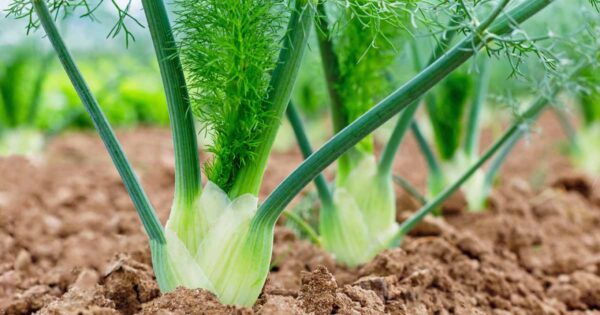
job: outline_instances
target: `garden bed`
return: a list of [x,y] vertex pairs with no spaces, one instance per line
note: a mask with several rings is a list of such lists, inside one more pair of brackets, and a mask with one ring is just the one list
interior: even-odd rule
[[[12,157],[0,159],[0,314],[27,314],[38,311],[42,314],[219,314],[223,313],[300,314],[304,313],[405,314],[592,314],[600,311],[600,188],[597,177],[577,174],[557,152],[562,138],[560,128],[550,115],[545,115],[531,141],[522,142],[505,166],[500,186],[493,194],[489,211],[482,213],[462,212],[463,202],[459,195],[445,204],[445,218],[430,218],[413,231],[400,248],[386,251],[364,266],[351,270],[336,265],[328,254],[281,226],[276,229],[272,269],[260,299],[251,310],[224,306],[206,291],[181,289],[161,296],[153,276],[147,240],[135,211],[115,169],[97,136],[93,134],[72,133],[59,137],[49,144],[44,157],[31,158]],[[167,217],[172,198],[174,163],[169,132],[161,129],[139,128],[119,135],[163,222]],[[396,171],[422,187],[425,180],[425,167],[410,138],[404,143],[396,162]],[[301,161],[299,151],[273,154],[262,193],[263,197]],[[412,199],[399,191],[400,219],[418,206]]]

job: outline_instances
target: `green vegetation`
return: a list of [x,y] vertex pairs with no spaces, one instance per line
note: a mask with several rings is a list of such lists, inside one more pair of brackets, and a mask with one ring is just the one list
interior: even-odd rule
[[[55,55],[51,52],[45,52],[40,45],[32,41],[7,46],[0,60],[0,155],[9,155],[13,154],[30,155],[39,153],[49,137],[68,129],[94,128],[92,122],[81,107],[81,102],[73,88],[55,62]],[[121,58],[115,63],[115,56],[99,54],[94,56],[83,63],[84,72],[95,74],[90,76],[92,89],[97,92],[107,116],[114,125],[122,127],[143,124],[159,125],[168,123],[167,111],[159,89],[161,83],[152,77],[154,67],[136,60]]]
[[3,54],[0,64],[0,106],[2,110],[0,117],[0,155],[18,154],[29,155],[39,152],[43,144],[43,136],[36,128],[36,119],[40,110],[41,95],[51,66],[50,55],[41,58],[37,57],[35,46],[28,44],[9,49],[7,54]]
[[572,160],[576,166],[591,174],[598,174],[600,171],[600,163],[597,162],[600,155],[600,78],[598,74],[599,67],[588,67],[583,72],[582,79],[586,84],[587,88],[580,92],[578,100],[580,117],[582,121],[581,126],[571,140],[571,151],[570,153]]
[[[167,292],[181,286],[211,290],[223,303],[252,306],[260,294],[269,270],[275,225],[289,203],[309,183],[314,179],[322,202],[319,232],[324,247],[333,252],[341,263],[354,266],[365,262],[382,250],[396,245],[420,221],[467,180],[489,159],[523,130],[522,126],[536,117],[547,102],[544,95],[521,115],[493,145],[452,183],[407,221],[397,225],[391,165],[402,138],[412,123],[421,99],[442,80],[448,88],[441,96],[459,100],[465,99],[450,75],[481,50],[494,54],[524,48],[515,28],[555,1],[545,0],[482,2],[445,7],[418,1],[400,2],[381,0],[332,1],[317,3],[311,0],[298,0],[289,4],[273,0],[179,0],[176,15],[176,37],[172,30],[167,9],[161,0],[141,0],[161,73],[175,151],[175,192],[171,213],[166,228],[162,226],[110,125],[57,28],[53,16],[72,3],[40,0],[13,0],[9,10],[15,16],[37,18],[116,166],[149,238],[154,270],[161,291]],[[329,95],[335,135],[318,150],[312,153],[297,113],[289,103],[313,25],[317,25],[320,51]],[[269,156],[284,112],[288,115],[306,159],[259,205],[258,197]],[[386,75],[396,64],[396,57],[409,40],[407,24],[418,17],[417,23],[442,34],[428,66],[387,96],[391,81]],[[198,115],[202,129],[212,136],[211,159],[203,168],[209,180],[203,188],[192,111]],[[398,123],[379,161],[375,159],[372,132],[400,112]],[[320,173],[339,158],[335,190],[331,191]],[[124,30],[128,40],[127,14],[120,14],[116,25]],[[448,18],[438,16],[441,7],[451,16],[461,15],[443,26]],[[453,47],[450,34],[463,35]],[[79,8],[90,9],[83,0]],[[455,146],[457,136],[447,143]],[[316,232],[306,233],[316,240]],[[449,110],[451,117],[461,116]],[[310,225],[299,224],[309,231]],[[120,13],[128,9],[117,8]]]

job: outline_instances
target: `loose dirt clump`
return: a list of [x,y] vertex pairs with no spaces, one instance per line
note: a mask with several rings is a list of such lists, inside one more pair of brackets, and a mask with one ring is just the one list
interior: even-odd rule
[[143,309],[139,314],[149,315],[156,314],[171,314],[175,315],[194,314],[223,314],[238,315],[251,314],[252,310],[230,306],[223,306],[212,293],[199,289],[192,289],[178,288],[174,292],[168,293],[157,298],[146,304]]
[[59,299],[52,302],[45,306],[38,314],[42,315],[105,315],[122,314],[116,308],[116,304],[105,296],[103,290],[100,286],[94,286],[93,288],[87,289],[81,289],[77,287],[72,288]]
[[336,302],[336,296],[337,284],[332,274],[328,272],[326,268],[321,266],[313,272],[309,273],[304,272],[302,275],[302,286],[300,291],[299,298],[302,302],[302,307],[305,312],[310,313],[314,313],[318,315],[331,313]]
[[[597,180],[572,172],[563,159],[547,154],[556,136],[539,137],[529,149],[523,142],[507,164],[498,189],[494,191],[487,212],[468,213],[460,202],[447,204],[444,217],[429,217],[407,236],[401,247],[385,251],[363,266],[353,269],[335,264],[334,257],[282,227],[276,228],[271,272],[258,302],[251,308],[224,307],[210,292],[180,288],[173,292],[160,295],[153,275],[147,241],[130,199],[96,135],[78,133],[60,137],[50,144],[45,157],[34,160],[16,157],[0,159],[0,314],[211,314],[600,314],[600,188]],[[174,167],[169,132],[156,129],[138,129],[119,134],[162,222],[166,220],[171,203]],[[267,176],[264,195],[302,159],[296,151],[273,155],[271,171]],[[416,161],[413,155],[399,155],[396,171],[406,175],[420,187],[425,183],[422,161]],[[398,221],[404,220],[419,205],[398,189]],[[530,170],[532,163],[523,159],[544,160],[542,169]],[[403,145],[402,152],[417,152],[412,139]]]
[[103,281],[103,285],[106,297],[114,302],[116,309],[127,315],[137,313],[141,308],[143,303],[146,303],[159,296],[160,292],[158,286],[153,277],[153,273],[151,267],[146,264],[140,263],[124,255],[120,255],[115,263],[110,266],[105,274]]

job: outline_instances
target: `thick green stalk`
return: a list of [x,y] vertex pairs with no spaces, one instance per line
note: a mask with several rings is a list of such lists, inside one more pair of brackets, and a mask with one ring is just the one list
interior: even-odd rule
[[[294,104],[290,102],[286,110],[287,117],[292,127],[302,154],[305,159],[309,157],[313,153],[311,145],[307,136],[300,116]],[[321,172],[314,180],[319,196],[324,208],[330,208],[333,204],[333,198],[325,178]]]
[[442,175],[440,166],[438,161],[433,150],[429,144],[428,144],[426,139],[417,122],[413,120],[411,124],[411,129],[415,137],[418,146],[425,158],[428,169],[432,174],[434,176],[440,176]]
[[[465,139],[464,150],[467,156],[469,157],[477,154],[480,135],[480,130],[479,126],[481,110],[486,99],[490,74],[488,60],[482,59],[479,69],[479,76],[476,88],[475,95],[469,114]],[[483,58],[487,58],[487,56],[483,56]]]
[[112,129],[97,102],[86,83],[58,31],[44,0],[32,0],[32,3],[41,23],[63,66],[87,111],[90,115],[95,126],[120,175],[144,226],[146,232],[150,238],[155,243],[165,243],[165,239],[161,225],[150,202],[121,147]]
[[141,0],[144,9],[160,69],[167,102],[174,147],[175,161],[175,181],[174,206],[179,209],[188,209],[192,211],[192,206],[201,192],[201,178],[196,135],[185,78],[166,9],[162,0]]
[[[390,138],[386,144],[379,163],[379,174],[390,174],[393,164],[394,159],[408,129],[421,102],[421,98],[402,111]],[[442,55],[454,38],[456,34],[456,27],[461,20],[454,18],[450,20],[447,29],[450,29],[444,33],[435,48],[429,60],[428,65],[434,62],[438,57]],[[422,70],[422,63],[417,43],[414,39],[410,44],[414,68],[417,72]]]
[[474,164],[454,183],[442,192],[408,219],[401,224],[399,233],[396,242],[400,241],[405,235],[427,215],[436,209],[449,197],[454,193],[488,160],[499,150],[505,146],[523,128],[522,123],[527,123],[534,119],[547,104],[547,101],[537,101],[522,115],[520,119],[511,126],[481,157],[478,161]]
[[[274,225],[287,204],[315,177],[339,157],[369,134],[403,109],[423,95],[449,74],[469,59],[476,51],[482,47],[482,37],[470,35],[408,82],[383,100],[333,137],[324,146],[309,157],[276,188],[261,206],[253,224],[255,229],[261,226]],[[520,4],[506,14],[501,16],[491,27],[490,33],[498,35],[506,34],[514,29],[513,25],[523,22],[553,2],[555,0],[532,0]],[[484,41],[491,41],[492,37],[485,37]]]
[[337,85],[340,81],[340,75],[339,60],[337,55],[334,50],[333,44],[331,40],[330,27],[324,3],[324,0],[320,0],[317,5],[317,13],[316,17],[317,35],[321,58],[331,105],[331,112],[334,132],[336,133],[342,130],[348,123],[347,119],[344,115],[343,105],[343,101],[338,89]]
[[[349,123],[343,107],[343,99],[339,91],[338,86],[341,81],[340,77],[341,73],[339,59],[334,49],[330,31],[330,27],[324,0],[319,0],[317,7],[316,23],[318,44],[330,102],[332,120],[334,133],[338,133]],[[337,164],[337,172],[338,180],[343,182],[346,175],[348,175],[352,168],[350,154],[345,154],[338,159]]]
[[280,120],[287,107],[308,41],[315,14],[314,5],[311,0],[298,0],[294,11],[291,15],[276,67],[272,75],[268,90],[268,95],[265,101],[272,114],[271,121],[265,129],[265,136],[256,151],[256,159],[241,169],[229,194],[232,199],[246,193],[258,195],[269,156],[280,124]]

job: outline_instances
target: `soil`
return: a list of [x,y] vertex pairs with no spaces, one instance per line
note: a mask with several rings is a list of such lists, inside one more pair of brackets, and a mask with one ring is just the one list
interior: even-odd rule
[[[498,188],[492,194],[489,211],[478,213],[464,212],[460,194],[446,205],[444,218],[429,218],[414,230],[399,248],[386,251],[364,266],[354,269],[336,265],[332,257],[307,241],[299,239],[283,226],[277,227],[273,255],[273,267],[259,301],[251,308],[224,307],[210,292],[180,288],[168,294],[160,295],[151,267],[147,241],[132,205],[101,143],[94,134],[74,133],[61,136],[49,144],[43,157],[35,158],[11,157],[0,159],[0,314],[276,314],[600,314],[600,190],[598,179],[578,174],[557,151],[563,136],[550,114],[542,118],[540,131],[533,134],[531,140],[522,142],[506,164]],[[121,131],[119,135],[163,223],[167,217],[172,197],[173,177],[173,156],[168,131],[150,128]],[[423,188],[425,167],[411,138],[403,146],[395,167],[396,171]],[[265,195],[302,160],[297,151],[273,155],[261,196]],[[398,189],[399,220],[418,207],[416,202]]]

